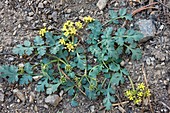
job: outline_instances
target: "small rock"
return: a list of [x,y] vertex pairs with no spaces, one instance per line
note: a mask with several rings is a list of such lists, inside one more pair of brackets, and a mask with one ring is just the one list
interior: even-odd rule
[[40,2],[38,5],[38,8],[44,8],[44,4]]
[[150,58],[146,58],[146,64],[149,65],[151,64]]
[[160,70],[162,66],[160,65],[162,64],[159,64],[155,66],[155,69]]
[[100,10],[104,9],[108,1],[109,0],[99,0],[97,4],[97,6]]
[[170,94],[170,86],[169,84],[168,91],[169,96]]
[[95,111],[95,106],[90,106],[90,111],[93,112]]
[[46,105],[45,103],[44,108],[48,109],[49,108],[47,104]]
[[45,1],[42,3],[46,5],[48,2],[49,1]]
[[17,102],[20,103],[20,99],[17,99]]
[[13,57],[9,57],[8,60],[10,61],[14,61],[14,58]]
[[27,17],[27,21],[29,21],[33,20],[33,17]]
[[49,95],[49,96],[45,98],[45,102],[50,104],[54,106],[57,106],[62,99],[62,97],[60,97],[57,95]]
[[64,93],[64,91],[62,89],[59,94],[60,97],[62,97]]
[[36,105],[35,104],[34,109],[37,113],[38,109]]
[[32,92],[31,91],[29,98],[29,102],[32,103],[34,102],[35,94]]
[[67,11],[67,13],[71,13],[72,10],[71,9],[67,9],[66,13]]
[[34,12],[29,12],[28,14],[30,17],[34,15]]
[[143,19],[135,23],[138,25],[141,32],[144,36],[144,38],[139,41],[141,42],[145,42],[149,40],[154,37],[156,32],[156,28],[155,25],[154,25],[152,20],[149,20]]
[[84,11],[84,9],[82,9],[81,8],[80,13],[83,13]]
[[17,31],[16,29],[13,33],[13,36],[15,36],[17,32]]
[[57,21],[57,12],[56,11],[51,14],[53,15],[51,15],[54,21]]
[[3,102],[4,100],[4,95],[1,91],[0,93],[0,102]]
[[120,64],[122,67],[125,66],[125,61],[122,61]]
[[37,81],[43,77],[44,76],[36,76],[32,77],[35,81]]
[[25,96],[22,92],[17,89],[14,89],[13,91],[14,95],[15,93],[16,95],[21,101],[25,102]]

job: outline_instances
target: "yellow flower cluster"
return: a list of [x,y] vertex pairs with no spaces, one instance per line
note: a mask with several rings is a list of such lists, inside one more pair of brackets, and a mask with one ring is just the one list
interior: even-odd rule
[[83,21],[86,23],[92,22],[96,19],[91,18],[93,17],[87,16],[83,18]]
[[44,37],[46,32],[47,32],[49,31],[45,28],[41,28],[43,29],[40,29],[39,34],[41,37]]
[[80,21],[76,22],[75,23],[69,20],[70,21],[65,22],[63,26],[62,31],[64,32],[64,36],[68,37],[69,35],[73,36],[76,35],[77,30],[82,28],[83,27],[81,22]]
[[63,38],[62,37],[59,41],[59,43],[66,46],[66,50],[67,48],[70,53],[72,51],[73,52],[75,48],[77,45],[78,44],[74,44],[71,42],[66,43],[66,40]]
[[151,94],[150,95],[150,90],[145,87],[144,83],[139,83],[141,84],[138,84],[136,89],[134,90],[127,90],[125,93],[125,95],[128,99],[133,101],[135,105],[136,104],[140,104],[141,103],[143,98],[146,98],[150,96]]

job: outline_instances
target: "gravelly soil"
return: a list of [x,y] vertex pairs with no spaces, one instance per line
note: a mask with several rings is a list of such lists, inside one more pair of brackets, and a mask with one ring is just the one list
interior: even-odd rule
[[[31,39],[38,34],[39,27],[47,26],[55,30],[60,29],[63,22],[68,19],[76,20],[82,16],[89,15],[100,20],[104,23],[104,22],[108,17],[108,10],[113,8],[115,4],[114,0],[109,1],[106,7],[103,11],[99,11],[96,5],[98,0],[46,0],[1,0],[0,3],[0,64],[16,64],[21,61],[15,56],[11,53],[11,50],[16,44],[21,43],[26,39],[32,40]],[[157,19],[155,21],[157,29],[158,34],[152,39],[146,42],[139,45],[143,51],[143,55],[141,60],[137,61],[132,61],[129,59],[126,60],[124,65],[129,70],[134,83],[138,83],[144,80],[144,73],[146,73],[147,82],[152,94],[150,101],[153,109],[155,113],[170,113],[170,58],[169,60],[170,53],[170,15],[168,15],[169,11],[160,5],[157,5],[158,9],[155,15]],[[72,108],[69,102],[69,97],[64,93],[62,100],[56,108],[44,102],[44,98],[48,96],[43,93],[39,93],[35,92],[35,85],[36,81],[27,86],[19,86],[16,84],[9,84],[1,78],[0,80],[0,92],[4,94],[4,100],[5,101],[1,102],[0,111],[3,113],[7,112],[12,113],[31,113],[35,112],[42,113],[55,113],[58,111],[62,111],[65,113],[79,113],[102,112],[108,112],[102,109],[101,99],[95,101],[91,101],[81,95],[77,99],[81,106]],[[148,103],[144,107],[132,105],[134,104],[130,102],[121,107],[128,113],[142,112],[149,113],[151,112]],[[124,85],[119,86],[117,93],[121,101],[126,101],[127,99],[123,96],[123,91],[131,86],[128,80],[127,80]],[[134,22],[138,21],[138,19],[150,19],[150,11],[144,11],[134,16]],[[118,6],[114,9],[122,7],[128,7],[129,12],[134,10],[140,6],[129,7],[126,0],[118,0]],[[12,91],[17,88],[25,95],[26,101],[22,102]],[[110,112],[115,113],[120,113],[121,111],[119,107],[115,105]],[[34,95],[34,101],[32,102],[29,101],[30,95]],[[161,31],[159,29],[161,25],[165,25]],[[142,66],[144,66],[144,71],[142,71]],[[147,5],[147,2],[143,3]],[[57,92],[58,95],[61,92]],[[43,5],[39,3],[43,3]]]

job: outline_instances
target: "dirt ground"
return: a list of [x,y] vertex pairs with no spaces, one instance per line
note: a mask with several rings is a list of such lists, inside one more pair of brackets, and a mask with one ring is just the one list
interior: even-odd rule
[[[151,0],[141,0],[141,3],[135,3],[132,5],[129,4],[128,0],[109,0],[105,8],[101,12],[96,5],[99,0],[0,0],[0,65],[7,64],[18,64],[21,60],[17,56],[13,55],[11,51],[14,46],[22,42],[26,39],[31,40],[34,36],[38,35],[38,30],[44,26],[54,29],[60,29],[62,24],[68,19],[75,20],[84,16],[90,15],[94,18],[99,19],[103,24],[108,18],[108,10],[113,9],[116,11],[121,8],[127,8],[128,12],[130,13],[139,8],[143,6],[148,5]],[[152,6],[156,8],[150,11],[150,9],[138,12],[134,17],[134,20],[128,25],[132,25],[140,19],[151,19],[155,22],[156,30],[155,36],[151,39],[143,43],[138,44],[142,50],[142,58],[138,61],[133,61],[128,59],[124,62],[124,66],[130,71],[130,74],[134,83],[144,82],[144,75],[146,75],[148,85],[151,91],[150,103],[154,113],[170,113],[170,43],[170,1],[166,0],[152,0],[155,2],[157,1],[162,2]],[[70,98],[64,92],[62,100],[57,107],[45,103],[44,99],[48,96],[44,93],[39,93],[35,91],[35,87],[36,81],[35,81],[27,86],[18,86],[18,84],[8,84],[4,79],[0,79],[0,91],[4,96],[4,100],[0,102],[0,113],[57,113],[61,112],[66,113],[92,113],[90,112],[103,113],[107,112],[114,113],[121,113],[124,109],[126,113],[151,113],[151,109],[147,101],[144,106],[137,106],[130,102],[122,105],[121,107],[117,106],[112,107],[111,111],[105,111],[102,107],[102,99],[98,99],[97,101],[92,101],[81,95],[77,99],[80,104],[78,107],[71,107],[69,102]],[[124,90],[130,87],[130,83],[127,79],[125,83],[117,88],[117,95],[120,99],[121,102],[127,101],[123,94]],[[13,92],[14,89],[19,89],[25,97],[25,102],[22,102]],[[34,95],[33,102],[30,102],[30,95]],[[59,91],[58,94],[63,91]]]

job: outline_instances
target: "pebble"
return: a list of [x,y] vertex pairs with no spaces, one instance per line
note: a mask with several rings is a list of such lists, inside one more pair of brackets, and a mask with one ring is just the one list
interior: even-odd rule
[[30,17],[34,15],[34,12],[29,12],[28,14]]
[[16,29],[13,33],[13,36],[15,36],[17,32],[17,31]]
[[120,65],[123,67],[124,65],[125,67],[125,61],[121,61]]
[[27,17],[27,19],[25,20],[29,21],[33,20],[33,17]]
[[170,94],[170,84],[168,87],[168,94]]
[[162,64],[157,64],[155,67],[155,69],[160,70],[162,66],[160,65]]
[[52,16],[53,20],[56,21],[57,21],[57,14],[59,14],[55,11],[54,11],[51,16]]
[[90,106],[90,111],[93,112],[95,111],[95,106]]
[[4,100],[4,95],[1,91],[0,93],[0,102],[3,102]]
[[45,1],[42,3],[46,5],[48,2],[49,1]]
[[14,89],[13,91],[14,95],[15,93],[16,95],[21,101],[25,102],[26,98],[25,100],[25,95],[19,90],[18,89]]
[[150,58],[146,58],[146,63],[147,65],[151,65],[151,63]]
[[44,8],[44,4],[40,2],[38,5],[38,8]]
[[18,28],[21,28],[21,24],[20,25],[19,23]]
[[29,96],[29,102],[32,103],[34,102],[35,95],[34,92],[31,92]]
[[138,25],[141,32],[144,36],[144,38],[139,41],[141,42],[145,42],[154,37],[156,32],[156,28],[155,25],[154,25],[152,20],[140,19],[142,20],[140,20],[137,22],[135,23]]
[[60,96],[53,94],[55,95],[49,95],[49,96],[45,98],[45,102],[50,104],[54,106],[57,106],[62,99],[62,97],[58,97]]
[[72,10],[71,9],[67,9],[66,13],[67,11],[67,13],[71,13]]
[[34,109],[37,113],[38,109],[36,105],[35,104]]
[[97,7],[101,10],[103,10],[105,7],[108,1],[109,0],[99,0],[97,3]]
[[14,58],[13,57],[9,57],[8,60],[10,61],[14,61]]
[[82,9],[78,12],[83,13],[84,11],[84,9]]
[[44,104],[44,108],[48,109],[50,107],[46,104]]

